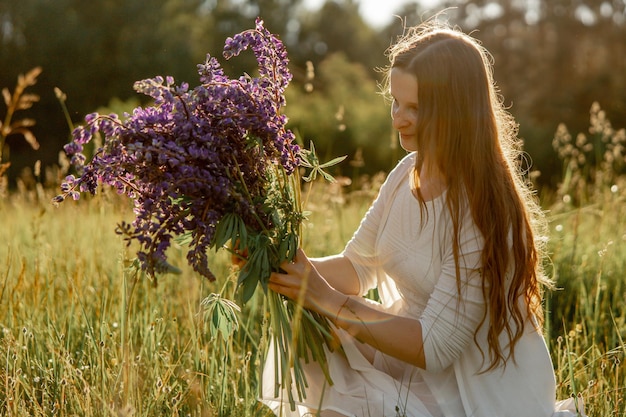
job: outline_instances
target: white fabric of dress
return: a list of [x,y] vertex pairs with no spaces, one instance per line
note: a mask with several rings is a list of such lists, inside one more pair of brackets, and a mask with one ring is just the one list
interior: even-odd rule
[[[484,372],[488,366],[487,321],[476,331],[484,314],[485,304],[479,271],[482,238],[468,213],[461,219],[460,252],[461,297],[457,283],[452,244],[452,225],[445,203],[445,193],[427,203],[427,212],[421,213],[419,203],[410,190],[410,172],[415,162],[415,154],[411,153],[398,164],[388,177],[353,237],[344,250],[344,254],[352,263],[358,275],[362,294],[377,287],[380,300],[375,306],[393,314],[421,320],[426,369],[420,369],[357,341],[341,329],[336,329],[344,350],[326,351],[333,385],[327,383],[318,365],[313,362],[305,366],[309,386],[306,399],[291,411],[284,391],[275,399],[273,354],[269,352],[263,379],[262,401],[280,416],[315,415],[313,410],[331,410],[347,416],[378,417],[577,417],[576,406],[573,400],[555,403],[555,381],[551,359],[542,335],[528,322],[515,350],[515,362]],[[500,346],[506,346],[507,341],[503,336]],[[360,297],[353,298],[363,302],[370,302]]]

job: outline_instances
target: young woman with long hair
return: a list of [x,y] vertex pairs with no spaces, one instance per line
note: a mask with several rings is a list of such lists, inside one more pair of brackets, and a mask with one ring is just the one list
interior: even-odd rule
[[[386,89],[391,99],[391,114],[401,145],[408,153],[390,174],[353,237],[341,254],[311,260],[300,250],[294,262],[282,265],[284,273],[274,273],[269,288],[295,300],[303,290],[304,306],[327,316],[333,323],[342,348],[327,353],[333,385],[328,385],[316,363],[307,364],[307,399],[291,412],[285,398],[274,398],[273,362],[266,363],[263,400],[279,415],[455,417],[525,417],[576,416],[575,403],[555,402],[555,380],[551,360],[542,335],[542,289],[550,283],[543,274],[545,219],[522,172],[521,147],[516,135],[516,124],[503,105],[493,82],[491,56],[474,38],[434,20],[411,29],[389,49],[390,64],[386,72]],[[375,303],[361,297],[375,287],[381,301]]]

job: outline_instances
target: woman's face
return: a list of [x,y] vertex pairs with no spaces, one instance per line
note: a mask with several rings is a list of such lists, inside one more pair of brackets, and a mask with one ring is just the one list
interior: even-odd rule
[[418,108],[417,98],[418,86],[417,80],[415,76],[398,68],[393,68],[390,73],[390,93],[393,99],[391,110],[391,115],[394,129],[398,130],[401,147],[410,152],[417,150],[417,137],[416,133]]

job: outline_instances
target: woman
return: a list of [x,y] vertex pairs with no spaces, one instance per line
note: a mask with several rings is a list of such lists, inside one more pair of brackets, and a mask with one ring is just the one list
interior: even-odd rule
[[[311,260],[300,250],[294,262],[283,264],[284,274],[274,273],[269,288],[295,300],[304,286],[304,306],[327,316],[334,324],[343,349],[327,353],[333,386],[329,386],[315,363],[307,365],[307,400],[292,413],[281,398],[273,398],[273,363],[268,362],[264,378],[264,401],[278,414],[337,416],[494,417],[537,417],[557,415],[576,415],[575,410],[556,412],[563,404],[555,404],[555,381],[550,357],[541,333],[542,315],[541,303],[542,285],[547,283],[542,270],[544,219],[520,173],[515,123],[503,107],[495,90],[488,53],[474,39],[439,23],[430,22],[408,31],[389,51],[390,63],[387,73],[387,87],[392,100],[391,115],[403,149],[410,152],[389,175],[378,196],[342,254]],[[371,303],[360,296],[377,287],[381,303]]]

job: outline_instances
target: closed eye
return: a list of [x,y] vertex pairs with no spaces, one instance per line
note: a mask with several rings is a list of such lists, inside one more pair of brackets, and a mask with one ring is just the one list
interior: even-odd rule
[[[418,108],[418,107],[417,103],[410,103],[406,105],[406,109],[412,112],[417,112]],[[392,108],[397,109],[401,106],[400,105],[399,101],[395,98],[392,97]]]

